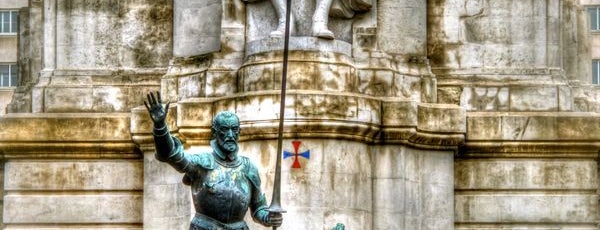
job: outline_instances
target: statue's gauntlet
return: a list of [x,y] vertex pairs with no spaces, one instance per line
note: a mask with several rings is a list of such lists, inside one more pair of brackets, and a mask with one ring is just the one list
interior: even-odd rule
[[262,194],[257,197],[259,198],[255,200],[252,205],[252,209],[254,209],[252,216],[255,221],[265,226],[270,226],[268,219],[269,213],[267,209],[266,200],[264,194]]

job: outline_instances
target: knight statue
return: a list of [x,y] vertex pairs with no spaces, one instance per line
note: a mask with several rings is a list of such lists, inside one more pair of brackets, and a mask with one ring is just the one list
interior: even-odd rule
[[246,157],[238,155],[238,142],[240,131],[239,119],[234,113],[226,111],[218,113],[213,119],[211,131],[213,135],[210,145],[213,150],[196,154],[186,153],[179,139],[171,136],[165,120],[169,107],[169,102],[166,106],[162,106],[160,93],[147,93],[147,99],[144,103],[154,124],[153,133],[156,150],[156,159],[169,164],[179,172],[184,174],[183,179],[184,184],[191,186],[193,203],[195,207],[196,213],[190,225],[189,230],[247,230],[248,226],[243,219],[249,207],[253,220],[267,227],[279,227],[282,222],[282,213],[269,212],[265,197],[261,190],[258,168]]

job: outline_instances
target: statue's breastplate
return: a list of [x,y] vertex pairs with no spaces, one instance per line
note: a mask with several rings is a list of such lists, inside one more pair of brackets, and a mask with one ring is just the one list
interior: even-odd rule
[[192,190],[195,207],[197,212],[214,219],[223,223],[230,223],[243,220],[245,214],[248,209],[251,197],[250,182],[245,175],[244,164],[234,167],[226,167],[215,163],[216,167],[212,170],[207,170],[204,175],[199,175],[198,179],[194,181]]

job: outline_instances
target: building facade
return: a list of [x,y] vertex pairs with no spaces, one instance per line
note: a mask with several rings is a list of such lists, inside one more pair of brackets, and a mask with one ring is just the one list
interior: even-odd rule
[[24,7],[27,7],[29,1],[25,0],[2,0],[0,3],[0,79],[0,115],[4,115],[6,106],[10,102],[14,90],[18,84],[19,75],[18,58],[17,52],[18,48],[18,38],[19,26],[18,22],[19,10]]
[[[594,84],[590,61],[594,56],[590,7],[576,0],[556,0],[354,1],[371,7],[348,10],[348,2],[332,1],[327,24],[335,39],[314,37],[311,27],[317,6],[314,0],[299,0],[292,3],[294,17],[288,73],[288,94],[285,104],[284,150],[294,154],[310,152],[310,157],[284,157],[282,169],[282,204],[286,212],[282,229],[329,229],[341,222],[349,229],[599,229],[598,158],[600,151],[600,90]],[[208,148],[212,116],[223,110],[233,111],[241,118],[241,153],[251,158],[260,168],[263,189],[270,198],[276,157],[283,40],[269,33],[277,28],[278,17],[270,1],[243,2],[238,0],[147,0],[135,1],[31,0],[19,13],[18,58],[20,79],[5,116],[0,117],[0,153],[2,157],[3,227],[7,229],[186,229],[193,212],[188,188],[181,183],[182,175],[154,158],[151,123],[143,104],[147,92],[159,91],[171,105],[168,118],[172,134],[179,136],[190,153]],[[251,229],[264,229],[254,223]]]
[[600,73],[600,36],[599,17],[600,1],[587,0],[585,1],[581,1],[581,4],[586,8],[589,15],[589,20],[590,24],[589,27],[591,42],[592,70],[591,80],[593,85],[599,85],[600,83],[599,79]]

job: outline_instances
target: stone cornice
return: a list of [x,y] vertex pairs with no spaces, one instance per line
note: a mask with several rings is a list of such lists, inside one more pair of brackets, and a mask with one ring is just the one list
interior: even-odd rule
[[[391,98],[383,98],[347,93],[327,93],[320,91],[290,90],[286,99],[284,138],[316,138],[352,140],[374,144],[392,143],[405,144],[420,148],[431,149],[447,149],[456,150],[464,141],[465,123],[465,113],[463,109],[454,105],[430,104]],[[173,124],[169,126],[189,145],[207,144],[211,137],[210,128],[213,115],[219,111],[227,110],[236,112],[240,118],[241,128],[241,141],[272,139],[277,138],[278,124],[278,111],[279,91],[261,91],[216,98],[194,98],[181,101],[170,109],[169,121]],[[134,141],[140,145],[151,144],[150,126],[145,108],[139,107],[133,110],[132,119],[132,132]]]
[[538,141],[555,142],[565,141],[588,142],[600,142],[600,114],[587,112],[469,112],[467,116],[467,134],[466,139],[468,142],[473,141]]
[[467,141],[461,148],[457,156],[461,158],[591,158],[596,159],[600,157],[600,141]]
[[0,157],[5,159],[36,158],[42,159],[53,158],[95,159],[102,158],[137,158],[141,156],[136,149],[135,144],[131,141],[130,128],[130,113],[125,113],[11,113],[0,118]]
[[598,158],[600,151],[600,114],[585,112],[469,112],[467,116],[467,129],[466,142],[460,152],[460,156],[467,157],[515,157],[580,158]]

